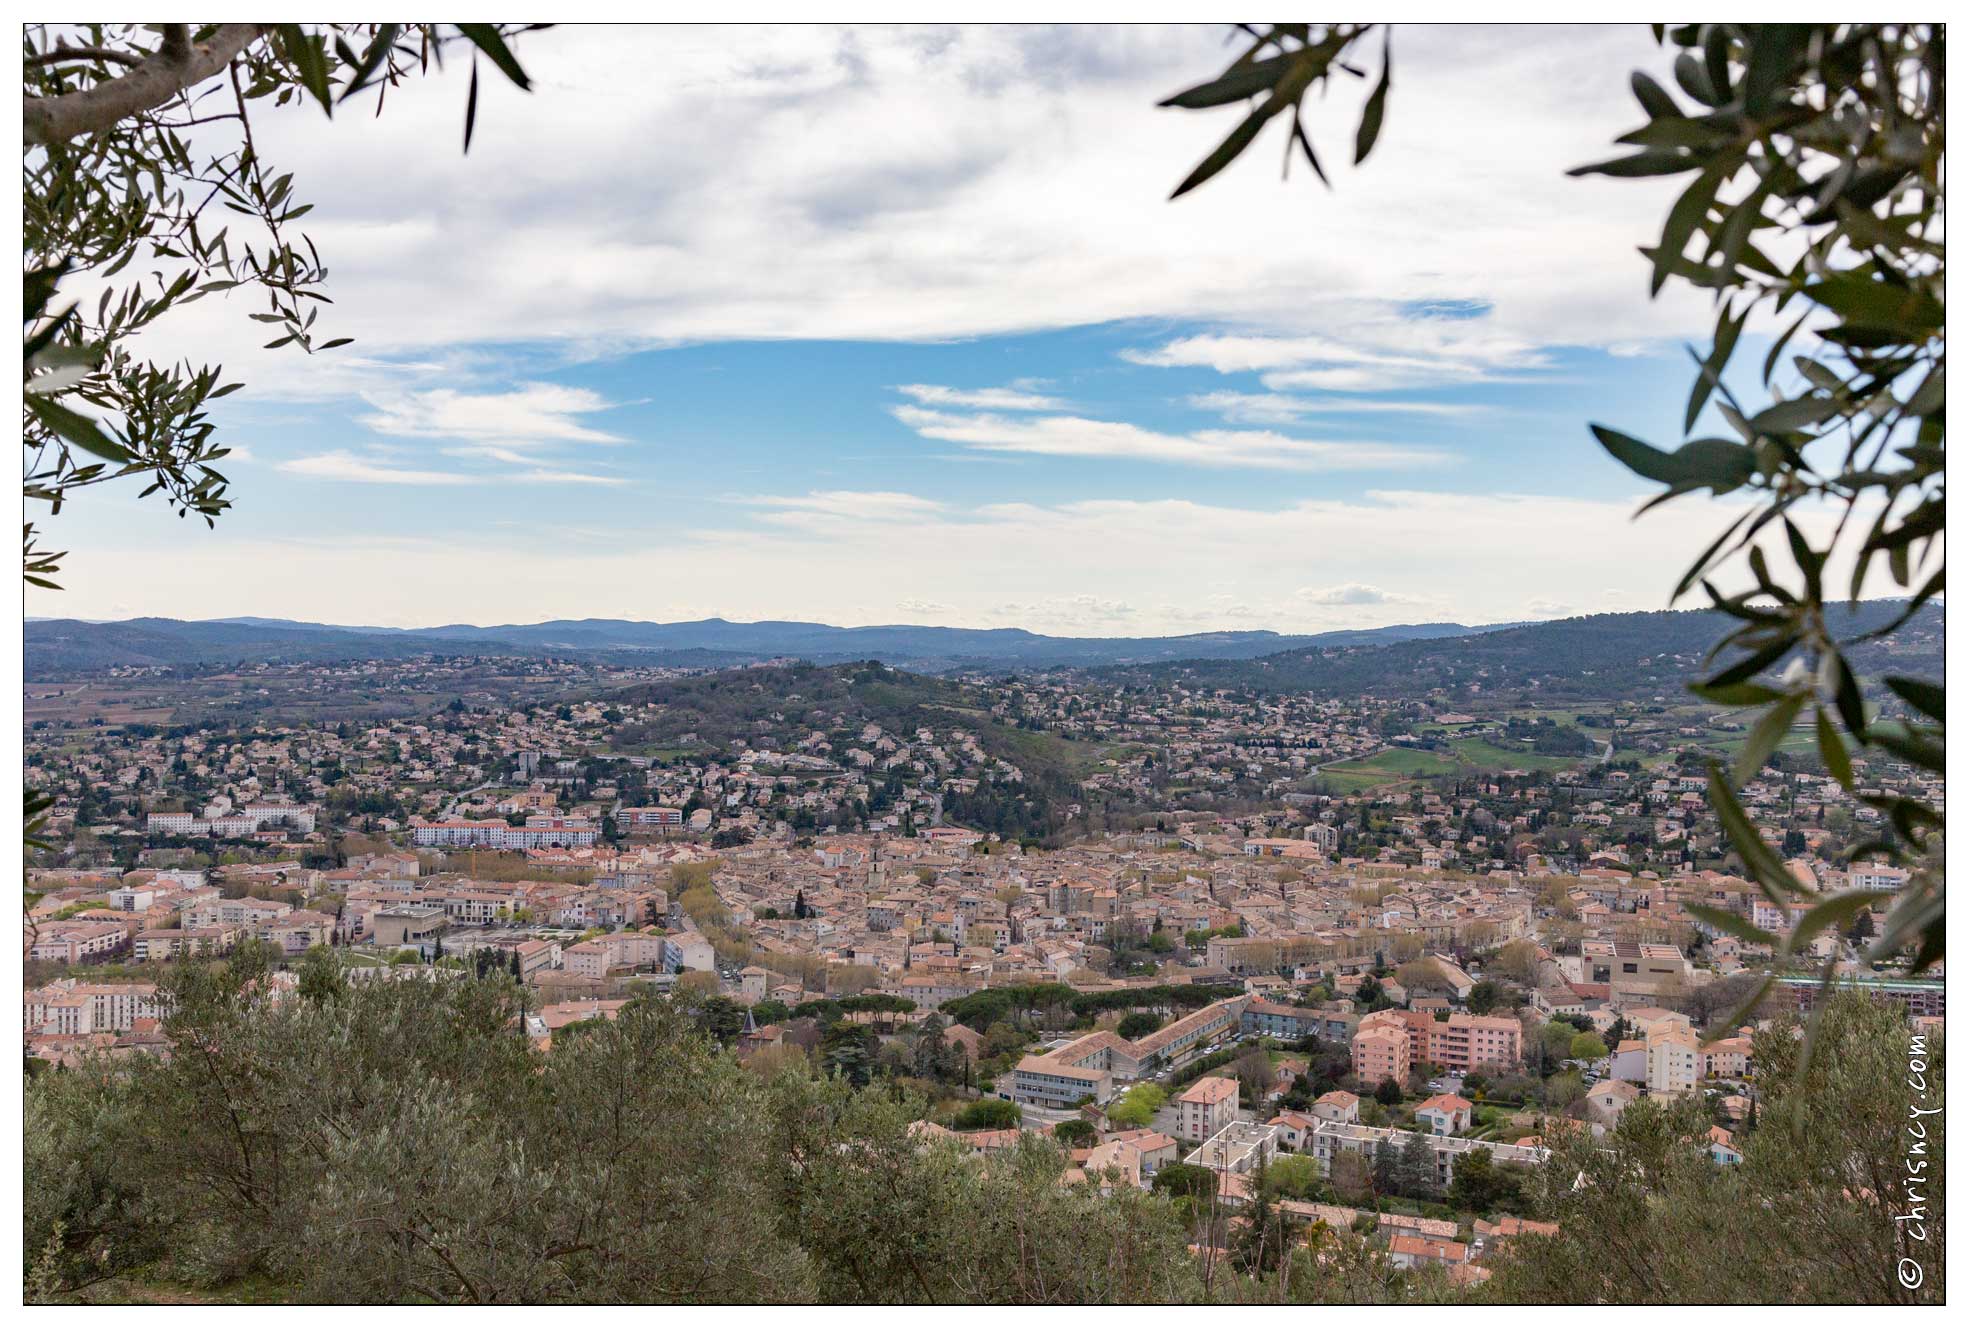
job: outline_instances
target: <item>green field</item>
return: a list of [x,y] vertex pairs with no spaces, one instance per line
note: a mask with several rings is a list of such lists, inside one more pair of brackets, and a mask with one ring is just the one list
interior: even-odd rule
[[1460,770],[1501,770],[1506,769],[1554,771],[1580,766],[1590,758],[1546,755],[1502,747],[1480,738],[1451,739],[1447,750],[1397,748],[1369,757],[1338,763],[1323,769],[1318,777],[1343,792],[1356,792],[1388,784],[1451,775]]
[[1535,753],[1528,750],[1503,747],[1482,739],[1464,739],[1453,742],[1454,751],[1468,764],[1486,769],[1512,769],[1554,771],[1576,767],[1592,759],[1586,756],[1561,756]]
[[1323,769],[1318,776],[1338,788],[1351,792],[1406,780],[1435,777],[1452,773],[1459,768],[1459,763],[1448,754],[1408,748],[1396,748],[1369,757],[1338,763]]

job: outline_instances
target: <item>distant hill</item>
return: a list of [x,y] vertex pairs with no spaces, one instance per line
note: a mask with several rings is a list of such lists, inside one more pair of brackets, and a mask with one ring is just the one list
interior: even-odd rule
[[104,624],[70,620],[30,620],[26,625],[26,677],[42,680],[120,666],[214,667],[249,660],[330,663],[361,658],[392,659],[432,653],[595,657],[633,662],[717,665],[793,657],[823,663],[874,659],[909,669],[1093,667],[1197,659],[1249,659],[1296,647],[1435,639],[1482,631],[1456,623],[1433,623],[1295,636],[1263,631],[1209,633],[1159,638],[1058,638],[1017,629],[968,629],[904,625],[847,628],[799,621],[730,622],[719,618],[669,624],[607,619],[572,620],[484,627],[461,624],[419,629],[338,626],[262,618],[197,621],[145,618]]
[[1080,744],[1053,733],[1015,727],[992,715],[992,686],[913,673],[871,661],[821,665],[802,663],[721,671],[618,689],[602,699],[615,706],[658,704],[662,709],[654,718],[627,721],[610,738],[616,750],[679,748],[730,753],[738,745],[789,750],[813,731],[830,735],[838,752],[858,742],[861,729],[872,722],[891,734],[909,736],[926,727],[940,735],[955,727],[971,731],[986,754],[1013,764],[1021,773],[1018,781],[985,780],[973,792],[948,796],[944,809],[953,822],[1017,838],[1047,838],[1061,831],[1066,806],[1077,797],[1079,779],[1103,751],[1097,746]]
[[[1713,610],[1591,615],[1435,639],[1298,647],[1249,660],[1184,662],[1116,672],[1185,680],[1202,686],[1391,697],[1422,696],[1436,689],[1480,695],[1511,691],[1534,691],[1544,698],[1593,700],[1677,692],[1699,673],[1704,656],[1734,623]],[[1943,655],[1943,609],[1933,603],[1891,636],[1857,646],[1848,656],[1864,676],[1897,671],[1940,677]],[[1843,606],[1828,608],[1829,625],[1843,639],[1886,626],[1902,609],[1901,601],[1869,601],[1850,611]]]
[[688,668],[713,668],[751,662],[755,655],[702,649],[623,652],[605,650],[573,651],[488,636],[433,638],[403,630],[343,628],[268,620],[200,621],[141,619],[104,623],[57,619],[25,623],[24,671],[28,681],[49,681],[120,667],[220,668],[256,662],[334,664],[362,660],[390,660],[432,655],[465,655],[550,657],[579,654],[612,663],[631,653],[637,663]]

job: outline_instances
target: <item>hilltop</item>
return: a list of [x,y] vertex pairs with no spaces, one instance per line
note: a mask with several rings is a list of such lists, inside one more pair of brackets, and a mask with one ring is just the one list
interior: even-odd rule
[[1432,623],[1295,635],[1266,631],[1215,632],[1169,637],[1111,638],[1054,637],[1018,629],[970,629],[909,625],[846,627],[795,621],[737,623],[718,618],[676,623],[591,619],[483,627],[459,624],[413,629],[339,626],[260,618],[195,621],[143,618],[102,624],[70,619],[29,621],[25,631],[26,677],[40,681],[120,667],[222,668],[243,662],[332,663],[356,659],[401,659],[419,656],[500,655],[587,659],[625,664],[705,667],[794,658],[823,662],[869,660],[929,672],[963,668],[1029,669],[1068,666],[1092,667],[1197,659],[1249,659],[1296,647],[1365,644],[1453,637],[1486,630],[1455,623]]

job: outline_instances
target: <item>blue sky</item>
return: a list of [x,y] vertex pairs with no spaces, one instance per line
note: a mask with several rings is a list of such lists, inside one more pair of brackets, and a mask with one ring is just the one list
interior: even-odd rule
[[[1629,523],[1640,488],[1591,443],[1588,419],[1673,442],[1691,371],[1681,345],[1707,328],[1701,302],[1646,299],[1642,244],[1667,203],[1660,183],[1566,179],[1636,118],[1625,73],[1659,58],[1641,29],[1400,29],[1393,107],[1377,157],[1324,190],[1305,177],[1279,183],[1270,141],[1195,197],[1165,203],[1168,188],[1228,127],[1223,119],[1153,111],[1153,101],[1224,62],[1221,29],[604,30],[587,27],[528,38],[538,91],[489,93],[471,158],[451,150],[461,96],[453,74],[418,86],[372,125],[286,112],[261,129],[269,153],[294,160],[338,302],[324,318],[357,345],[311,359],[255,351],[242,307],[207,300],[158,335],[157,352],[221,359],[249,388],[222,405],[236,507],[208,534],[125,492],[102,491],[52,524],[57,546],[75,549],[65,593],[30,597],[31,615],[259,615],[394,625],[604,616],[914,621],[1115,635],[1262,627],[1290,631],[1448,618],[1479,622],[1660,605],[1684,558],[1723,517],[1703,504]],[[1343,89],[1318,114],[1316,139],[1348,141],[1359,92]],[[641,56],[679,71],[660,88],[612,79]]]

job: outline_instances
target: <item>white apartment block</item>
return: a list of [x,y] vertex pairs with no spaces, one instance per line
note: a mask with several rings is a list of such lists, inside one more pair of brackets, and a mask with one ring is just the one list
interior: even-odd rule
[[71,979],[59,979],[41,988],[28,990],[23,995],[24,1033],[63,1034],[87,1034],[100,1031],[129,1032],[137,1020],[162,1018],[163,1009],[155,984],[81,984]]
[[552,846],[591,847],[599,841],[600,830],[584,818],[529,818],[526,827],[514,827],[498,820],[480,821],[412,822],[412,841],[420,847],[511,849],[538,849]]
[[1651,1095],[1676,1096],[1690,1092],[1695,1088],[1701,1073],[1701,1054],[1696,1039],[1688,1032],[1678,1029],[1667,1029],[1650,1035],[1647,1041],[1647,1086]]

